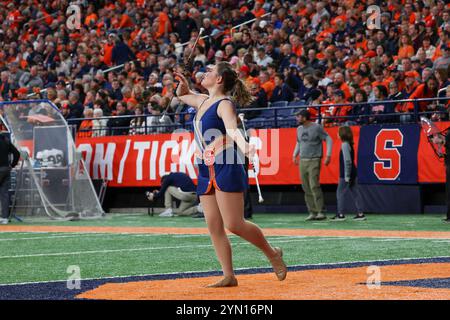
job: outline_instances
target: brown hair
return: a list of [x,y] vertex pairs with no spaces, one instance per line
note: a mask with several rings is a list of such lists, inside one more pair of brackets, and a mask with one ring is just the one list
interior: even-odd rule
[[340,126],[338,130],[338,134],[340,138],[343,142],[347,142],[351,145],[355,144],[354,143],[353,138],[353,134],[351,128],[348,126]]
[[231,92],[233,101],[239,106],[243,107],[249,104],[253,101],[253,97],[244,83],[238,76],[236,72],[232,66],[229,62],[219,62],[217,65],[217,74],[223,78],[224,93]]
[[438,73],[441,79],[441,80],[445,81],[448,77],[448,70],[445,68],[436,68],[435,70],[435,74]]

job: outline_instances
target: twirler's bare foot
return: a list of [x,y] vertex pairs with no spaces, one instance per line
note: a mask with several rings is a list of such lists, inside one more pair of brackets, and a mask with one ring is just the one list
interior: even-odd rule
[[238,286],[238,282],[235,276],[226,276],[221,280],[217,282],[206,286],[208,288],[230,287],[233,287]]
[[287,275],[287,268],[285,263],[282,258],[283,254],[282,249],[275,246],[274,250],[276,251],[276,255],[269,259],[273,267],[275,273],[279,281],[281,281],[285,279]]

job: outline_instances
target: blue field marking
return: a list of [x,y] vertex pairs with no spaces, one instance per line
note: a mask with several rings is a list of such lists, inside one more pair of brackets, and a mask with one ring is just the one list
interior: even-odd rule
[[[75,299],[76,296],[84,292],[91,290],[108,283],[122,283],[144,281],[165,280],[189,278],[197,278],[223,275],[221,271],[209,271],[205,272],[189,272],[134,276],[115,277],[96,279],[91,279],[81,280],[81,289],[67,289],[67,281],[57,281],[19,284],[6,284],[0,285],[0,300],[60,300]],[[382,266],[409,264],[438,263],[450,263],[450,256],[448,257],[420,258],[403,259],[381,260],[318,264],[289,266],[288,271],[323,270],[345,268],[355,268],[373,265]],[[249,268],[236,270],[237,275],[250,274],[269,273],[273,272],[272,268]],[[439,279],[442,281],[430,281],[434,279],[424,279],[423,282],[416,282],[416,287],[420,284],[428,283],[430,288],[448,288],[446,287],[434,287],[433,284],[439,286],[448,284],[449,279]],[[383,284],[396,285],[406,285],[401,283],[413,283],[415,281],[397,281]]]
[[441,289],[450,289],[450,278],[430,278],[426,279],[406,280],[399,281],[396,281],[382,282],[381,285],[397,286],[416,287],[424,288]]

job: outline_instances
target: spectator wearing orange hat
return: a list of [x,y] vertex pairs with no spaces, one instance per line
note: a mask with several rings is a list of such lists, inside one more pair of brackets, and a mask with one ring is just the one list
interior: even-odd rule
[[62,115],[66,121],[70,119],[70,109],[67,103],[64,103],[60,108]]
[[[419,84],[417,80],[417,73],[415,72],[410,72],[412,71],[404,73],[405,79],[404,78],[405,85],[402,91],[402,93],[405,99],[409,99],[410,97],[418,86]],[[413,104],[404,103],[403,104],[399,104],[397,107],[397,111],[400,112],[411,112],[413,109]]]
[[239,70],[239,78],[245,83],[247,87],[250,87],[251,83],[252,83],[254,78],[249,75],[250,73],[250,68],[245,64],[241,66]]
[[27,99],[28,89],[24,87],[20,87],[22,88],[17,89],[15,92],[17,96],[17,99],[20,100],[25,100]]

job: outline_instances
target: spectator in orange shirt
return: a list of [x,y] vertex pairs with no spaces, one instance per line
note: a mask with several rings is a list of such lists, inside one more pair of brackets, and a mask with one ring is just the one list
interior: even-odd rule
[[[410,97],[413,93],[419,84],[416,80],[416,74],[413,72],[407,72],[404,74],[405,78],[405,86],[403,90],[402,91],[403,97],[406,99],[410,99]],[[396,111],[402,113],[408,112],[412,112],[414,109],[414,105],[411,103],[405,103],[407,102],[401,104],[397,104]]]
[[251,83],[252,83],[254,78],[249,75],[250,71],[250,68],[246,65],[242,65],[240,69],[238,74],[240,79],[245,83],[247,87],[250,87]]
[[[334,108],[331,115],[335,118],[331,120],[336,123],[344,123],[348,121],[348,118],[344,118],[350,115],[352,110],[352,106],[348,105],[350,106],[334,106]],[[344,104],[347,102],[345,96],[345,94],[343,90],[338,89],[334,91],[333,95],[333,99],[335,104]]]
[[311,116],[311,120],[314,121],[317,119],[319,112],[319,107],[313,107],[313,106],[317,106],[322,104],[323,98],[323,92],[319,89],[313,89],[310,94],[310,100],[308,104],[312,106],[308,108],[307,110],[309,111]]
[[160,4],[158,5],[159,4],[155,5],[155,12],[158,18],[158,30],[156,35],[158,39],[159,38],[161,37],[168,38],[169,33],[172,32],[172,29],[169,17],[168,16],[165,12],[161,10]]
[[270,77],[268,71],[261,70],[259,76],[260,84],[261,88],[265,90],[268,99],[270,99],[272,95],[272,93],[275,87],[275,85],[274,81],[270,80]]
[[400,39],[399,46],[398,54],[397,55],[398,59],[409,58],[413,56],[415,52],[414,48],[412,44],[411,37],[407,34],[403,34]]
[[389,82],[384,79],[383,70],[380,68],[376,68],[378,69],[374,70],[374,75],[375,81],[372,82],[372,86],[375,87],[379,85],[381,85],[385,87],[387,89],[389,85]]
[[260,1],[256,1],[254,7],[254,9],[250,12],[257,18],[258,18],[264,15],[266,12],[262,6],[262,3]]
[[298,57],[302,55],[303,51],[303,50],[300,39],[297,35],[293,34],[292,33],[289,37],[289,41],[292,47],[292,53],[296,55]]
[[94,5],[90,3],[87,9],[86,17],[84,23],[87,27],[92,28],[94,27],[96,22],[97,22],[98,18],[97,14],[93,11],[95,11]]
[[345,79],[343,74],[341,73],[336,73],[334,76],[334,80],[333,82],[338,88],[344,92],[345,98],[347,100],[349,100],[351,97],[350,89],[348,85],[345,83]]
[[[439,84],[437,80],[434,76],[430,76],[426,82],[422,84],[418,85],[414,92],[410,95],[409,99],[433,98],[437,97],[438,89]],[[419,112],[423,112],[427,110],[427,106],[432,102],[430,101],[420,101],[419,104]],[[408,110],[414,110],[414,102],[408,102]]]
[[103,46],[103,62],[108,66],[112,66],[112,52],[115,44],[114,43],[115,34],[110,34],[107,39],[108,39],[106,43]]
[[92,119],[93,117],[93,109],[89,108],[85,108],[84,113],[84,117],[88,119],[82,121],[78,131],[77,137],[80,138],[85,138],[92,137],[92,133],[93,123]]

